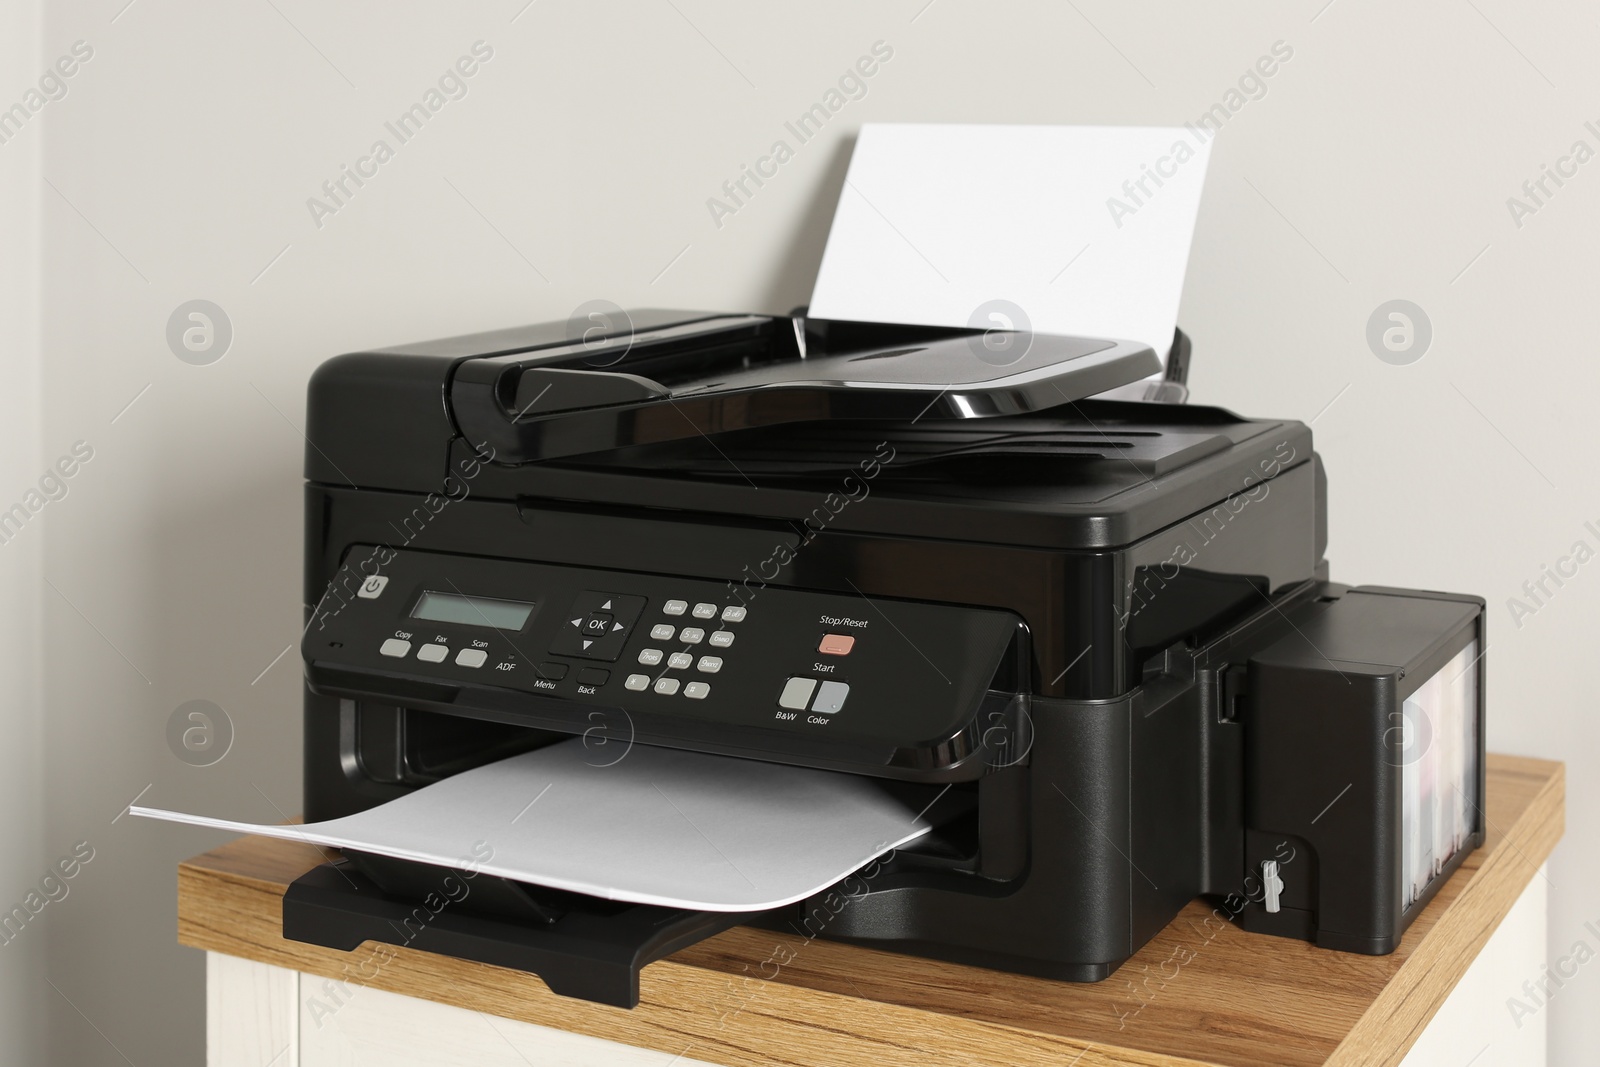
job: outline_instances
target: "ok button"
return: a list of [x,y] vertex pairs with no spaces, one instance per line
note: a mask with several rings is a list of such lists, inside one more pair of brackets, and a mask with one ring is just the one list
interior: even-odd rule
[[592,613],[585,619],[582,629],[585,634],[592,637],[601,637],[606,635],[612,630],[613,618],[610,614]]

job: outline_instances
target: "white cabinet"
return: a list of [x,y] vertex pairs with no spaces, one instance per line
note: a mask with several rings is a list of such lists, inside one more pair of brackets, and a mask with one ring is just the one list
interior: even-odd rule
[[689,1056],[689,1047],[677,1056],[358,986],[210,952],[207,956],[207,1067],[554,1067],[709,1067]]

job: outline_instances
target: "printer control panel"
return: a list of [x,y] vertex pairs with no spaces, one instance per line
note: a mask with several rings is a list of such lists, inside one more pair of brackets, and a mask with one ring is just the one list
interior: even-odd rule
[[357,545],[317,606],[302,644],[312,686],[404,702],[405,696],[503,717],[520,709],[541,723],[556,717],[581,730],[592,708],[614,708],[650,721],[668,718],[790,732],[813,740],[835,738],[901,746],[937,743],[971,722],[1021,625],[1016,616],[1002,611],[766,586]]

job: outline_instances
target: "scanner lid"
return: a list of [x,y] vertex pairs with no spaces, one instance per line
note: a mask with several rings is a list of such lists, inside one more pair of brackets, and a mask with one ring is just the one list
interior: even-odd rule
[[454,427],[480,454],[502,463],[535,462],[777,424],[831,420],[961,420],[1030,413],[1060,406],[1159,373],[1162,363],[1148,346],[1136,342],[1039,334],[718,313],[618,309],[560,323],[469,335],[380,352],[453,358],[444,396]]

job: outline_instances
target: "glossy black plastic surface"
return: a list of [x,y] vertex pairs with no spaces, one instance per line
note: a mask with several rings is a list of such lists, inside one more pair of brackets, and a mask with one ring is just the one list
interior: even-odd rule
[[590,898],[575,909],[560,912],[551,921],[480,913],[458,905],[457,893],[471,900],[472,876],[442,868],[430,868],[437,889],[425,895],[395,896],[386,893],[362,871],[347,863],[320,865],[295,881],[284,894],[282,909],[284,938],[352,953],[366,941],[409,948],[536,973],[554,993],[623,1008],[635,1007],[639,1000],[639,971],[649,963],[741,922],[741,914],[700,912],[641,905],[616,905]]
[[555,342],[549,326],[447,339],[391,352],[447,354],[456,359],[445,393],[455,427],[480,454],[514,462],[536,461],[761,426],[825,419],[977,419],[1036,411],[1092,395],[1160,371],[1159,359],[1147,347],[1125,342],[1044,335],[1021,335],[997,357],[977,331],[902,331],[915,339],[875,344],[864,331],[816,329],[807,345],[789,318],[688,313],[671,322],[668,313],[647,311],[596,326],[580,323]]
[[[1370,954],[1392,953],[1405,929],[1472,849],[1483,843],[1485,655],[1481,654],[1465,669],[1476,674],[1474,778],[1444,802],[1468,807],[1476,823],[1461,849],[1436,858],[1438,868],[1409,908],[1404,906],[1402,867],[1402,777],[1405,766],[1443,738],[1429,736],[1426,721],[1405,727],[1404,701],[1472,642],[1486,651],[1484,601],[1477,597],[1386,588],[1330,586],[1288,614],[1292,628],[1249,657],[1239,701],[1245,726],[1244,783],[1247,875],[1258,871],[1262,860],[1279,859],[1285,888],[1280,912],[1271,913],[1254,900],[1238,914],[1245,928],[1310,939],[1329,947]],[[1285,844],[1290,863],[1273,853]]]
[[[392,549],[369,544],[352,546],[340,577],[331,583],[302,639],[308,679],[318,693],[373,698],[581,735],[603,721],[633,740],[896,776],[975,777],[987,772],[983,736],[997,717],[1009,719],[1013,693],[988,694],[998,675],[1015,685],[1017,656],[1026,657],[1026,633],[1010,613],[840,594],[737,587],[722,583],[456,554]],[[425,593],[515,602],[528,619],[517,626],[416,619],[415,612]],[[797,704],[780,700],[794,678],[807,698]],[[824,693],[840,694],[824,708]]]

